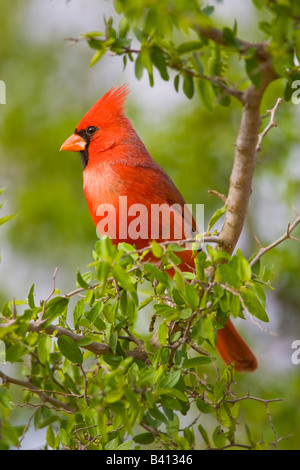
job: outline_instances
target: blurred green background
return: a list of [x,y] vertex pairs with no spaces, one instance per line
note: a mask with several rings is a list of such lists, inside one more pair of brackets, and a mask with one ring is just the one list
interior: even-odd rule
[[[196,95],[190,102],[182,93],[176,93],[171,82],[162,82],[157,75],[154,88],[149,88],[147,76],[137,82],[131,64],[123,73],[121,58],[105,57],[93,68],[88,68],[93,53],[83,41],[72,47],[64,38],[79,37],[81,33],[103,29],[103,16],[113,15],[117,20],[110,1],[98,0],[73,1],[53,0],[0,0],[0,79],[6,83],[6,105],[0,104],[0,187],[7,187],[3,198],[8,200],[2,215],[16,212],[19,216],[1,228],[0,300],[25,299],[34,281],[37,300],[46,297],[51,289],[51,280],[54,269],[58,266],[57,287],[63,292],[74,287],[77,268],[84,271],[91,258],[91,251],[96,240],[96,232],[88,211],[82,189],[82,167],[79,155],[59,152],[60,146],[71,133],[83,115],[98,98],[111,87],[129,83],[131,91],[127,104],[127,113],[154,159],[166,170],[189,203],[205,203],[205,223],[222,203],[207,192],[212,188],[224,194],[227,190],[242,106],[233,102],[229,108],[217,108],[214,113],[207,112]],[[300,365],[292,365],[292,341],[300,338],[300,245],[290,239],[263,258],[264,264],[274,264],[274,290],[268,292],[268,311],[270,322],[264,330],[250,320],[238,322],[238,328],[248,340],[259,359],[260,369],[253,374],[239,377],[236,389],[239,396],[249,393],[262,398],[283,398],[282,402],[270,406],[275,427],[279,436],[293,435],[279,444],[281,449],[300,449],[300,411],[299,407]],[[238,245],[248,257],[257,249],[253,233],[266,245],[278,238],[294,218],[292,203],[300,212],[300,145],[299,140],[300,106],[283,102],[277,113],[278,129],[273,129],[264,140],[256,170],[247,222]],[[237,17],[239,24],[239,35],[249,39],[260,39],[255,12],[250,2],[225,1],[218,6],[223,23]],[[267,440],[275,440],[264,405],[255,401],[241,406],[250,431],[257,432]],[[284,82],[278,81],[270,87],[263,102],[262,113],[274,106],[276,99],[283,94]],[[36,448],[43,440],[43,435],[31,431],[23,442],[23,448]],[[21,423],[27,419],[21,408],[14,418]]]

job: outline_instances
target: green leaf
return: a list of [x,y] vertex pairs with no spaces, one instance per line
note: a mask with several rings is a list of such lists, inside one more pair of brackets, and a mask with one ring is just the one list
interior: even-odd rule
[[12,402],[13,400],[11,395],[7,389],[2,386],[0,388],[0,404],[4,407],[9,409],[13,407]]
[[211,231],[211,229],[220,218],[226,211],[226,207],[224,204],[223,207],[220,208],[214,213],[209,222],[208,229],[208,231]]
[[115,450],[119,451],[122,450],[129,450],[131,449],[133,444],[133,440],[129,440],[129,441],[123,443],[118,446]]
[[166,58],[164,52],[159,48],[158,47],[154,47],[151,53],[151,59],[156,68],[158,69],[162,79],[166,81],[168,81],[169,80],[169,76],[166,63]]
[[68,447],[70,446],[72,441],[71,440],[69,435],[64,428],[61,428],[58,434],[59,440],[59,441],[63,446]]
[[201,281],[205,281],[206,279],[205,273],[206,263],[206,255],[204,251],[201,251],[196,255],[195,260],[196,275],[197,279]]
[[89,65],[89,67],[91,67],[95,65],[105,54],[106,53],[106,49],[104,48],[101,50],[97,50],[92,59]]
[[190,74],[186,72],[182,72],[183,80],[183,91],[187,98],[191,99],[193,97],[194,93],[194,82],[193,78]]
[[210,443],[209,439],[208,434],[204,428],[200,423],[198,426],[198,428],[200,433],[203,439],[207,445],[208,446],[210,447]]
[[80,339],[77,343],[77,345],[81,347],[85,347],[85,346],[89,345],[94,342],[94,338],[86,336],[85,337]]
[[179,331],[175,333],[170,337],[170,343],[176,343],[176,340],[177,342],[180,338],[182,334],[182,333],[183,332]]
[[113,439],[108,442],[105,446],[105,450],[116,450],[119,444],[119,438],[117,437]]
[[197,398],[196,401],[197,408],[203,413],[205,414],[209,414],[213,412],[214,410],[214,409],[210,404],[206,402],[202,399],[201,398]]
[[46,432],[46,441],[48,446],[52,448],[56,447],[55,446],[55,435],[53,429],[51,425],[49,425]]
[[118,32],[120,37],[125,38],[127,35],[130,29],[130,24],[128,20],[124,15],[119,22]]
[[109,345],[111,349],[114,354],[116,353],[116,351],[118,340],[118,335],[115,331],[115,333],[112,333],[109,339]]
[[187,359],[183,362],[182,367],[187,369],[194,368],[198,366],[202,366],[211,363],[211,359],[209,357],[205,356],[198,356],[200,357],[190,358],[192,359]]
[[211,5],[208,5],[204,7],[201,10],[201,14],[205,15],[206,16],[210,16],[214,11],[215,7]]
[[105,48],[105,44],[103,40],[95,39],[95,38],[90,36],[90,39],[88,41],[88,45],[93,49],[101,51]]
[[11,444],[16,447],[17,447],[19,442],[17,430],[7,421],[4,421],[2,425],[1,430],[2,437],[3,437]]
[[161,258],[164,252],[162,247],[154,240],[153,239],[151,246],[151,250],[154,256],[158,258]]
[[170,282],[169,277],[166,273],[161,271],[155,266],[149,263],[146,263],[145,266],[145,270],[152,274],[155,279],[166,287],[168,287]]
[[163,379],[160,384],[162,388],[174,388],[180,379],[181,375],[181,371],[177,370],[179,371],[171,372],[167,377],[163,378]]
[[215,280],[217,283],[221,283],[230,285],[230,286],[238,288],[241,284],[237,270],[230,264],[221,264],[217,266],[215,273]]
[[100,300],[98,301],[96,301],[94,305],[89,312],[86,313],[85,316],[89,321],[91,325],[95,323],[98,317],[103,310],[104,306],[103,302]]
[[197,50],[201,49],[203,46],[203,42],[201,41],[188,41],[181,44],[177,47],[177,51],[179,55],[182,54],[191,52]]
[[219,448],[225,446],[227,438],[226,434],[217,426],[216,427],[212,436],[214,444]]
[[77,285],[82,288],[87,289],[90,287],[88,283],[88,282],[85,281],[79,270],[77,272]]
[[28,297],[28,304],[31,309],[35,308],[34,295],[34,290],[35,284],[32,284],[32,285],[29,292]]
[[183,276],[181,272],[180,271],[176,271],[174,276],[173,279],[175,280],[177,289],[182,292],[186,291],[185,290],[185,281]]
[[190,450],[190,446],[189,443],[185,437],[181,436],[176,436],[174,439],[177,444],[178,444],[179,448],[179,449],[184,450]]
[[249,288],[243,287],[242,287],[240,291],[243,300],[246,307],[251,314],[256,317],[260,320],[264,322],[269,322],[269,319],[265,310],[265,309],[259,300],[255,292]]
[[103,33],[99,31],[92,31],[87,33],[83,33],[80,35],[84,38],[88,38],[87,39],[96,37],[100,37],[104,36],[104,33]]
[[259,88],[262,80],[262,75],[260,67],[260,65],[255,57],[252,57],[245,60],[246,70],[247,74],[249,78],[256,88]]
[[227,45],[235,47],[239,46],[238,45],[238,43],[236,39],[234,31],[227,27],[224,27],[223,30],[223,38]]
[[82,364],[83,360],[83,355],[80,349],[73,340],[69,337],[65,335],[63,335],[58,338],[57,343],[60,350],[64,357],[66,357],[70,362],[75,363]]
[[272,25],[265,21],[260,21],[258,25],[259,29],[265,33],[266,34],[272,36]]
[[184,296],[182,292],[181,292],[177,289],[173,289],[172,293],[173,297],[174,300],[177,305],[184,305],[186,301]]
[[238,295],[233,295],[235,294],[230,293],[229,299],[230,309],[231,314],[236,318],[240,313],[241,311],[241,303],[239,298]]
[[120,363],[122,359],[121,357],[117,357],[111,354],[106,354],[104,355],[103,356],[103,360],[108,364],[114,368],[117,367]]
[[248,440],[250,444],[251,445],[253,446],[254,445],[254,441],[252,440],[251,433],[249,427],[245,422],[244,424],[245,430]]
[[239,248],[238,247],[236,254],[236,256],[238,260],[238,267],[240,280],[244,283],[251,280],[251,268],[248,262]]
[[42,336],[39,340],[37,350],[39,359],[42,364],[46,364],[47,361],[51,350],[52,348],[52,341],[51,337],[47,336]]
[[164,345],[168,337],[168,325],[167,325],[164,320],[159,326],[158,331],[158,339],[161,345]]
[[0,219],[0,225],[2,225],[15,217],[16,217],[16,214],[11,214],[13,215],[8,215],[1,218]]
[[152,406],[154,407],[149,407],[149,412],[153,418],[160,422],[164,422],[166,425],[168,421],[165,415],[158,409],[156,405]]
[[193,53],[191,61],[194,66],[195,70],[197,71],[199,75],[203,75],[204,73],[204,68],[202,62],[200,60],[198,55],[194,52]]
[[112,273],[116,280],[120,285],[122,287],[126,290],[131,293],[135,291],[135,288],[133,283],[132,283],[130,274],[125,271],[120,265],[115,265],[112,270]]
[[190,427],[185,427],[184,430],[184,436],[185,438],[188,442],[190,447],[194,445],[195,443],[195,438],[194,434],[193,429],[188,428]]
[[154,437],[152,433],[140,433],[142,434],[135,435],[133,438],[134,442],[139,443],[137,444],[142,444],[147,445],[152,443],[153,441],[154,443]]
[[210,81],[206,79],[202,79],[198,80],[198,90],[200,97],[208,110],[212,112],[214,110],[215,106],[215,96],[212,85]]
[[147,306],[149,304],[154,300],[152,297],[149,297],[147,298],[141,302],[141,304],[139,306],[138,310],[140,310]]
[[141,59],[140,55],[139,54],[135,62],[135,75],[138,80],[140,80],[142,77],[144,69],[145,68]]
[[178,434],[179,429],[180,425],[179,419],[177,415],[177,414],[174,413],[173,419],[168,421],[167,425],[166,426],[166,431],[169,436],[172,436]]
[[14,363],[19,361],[22,360],[22,356],[25,354],[26,348],[25,346],[20,343],[16,343],[7,347],[6,352],[6,361]]
[[43,328],[47,328],[53,321],[53,320],[59,316],[63,316],[65,313],[67,309],[69,301],[67,298],[61,297],[58,296],[48,301],[46,305],[44,319],[48,320],[43,324]]
[[73,315],[73,317],[74,327],[77,328],[77,325],[79,321],[83,314],[85,303],[84,299],[80,299],[76,304],[74,308]]
[[196,310],[198,308],[200,301],[199,294],[195,286],[190,284],[188,284],[185,286],[185,290],[186,298],[189,304],[193,310]]
[[117,388],[117,389],[109,391],[106,397],[107,404],[108,403],[112,403],[119,402],[122,398],[124,394],[124,390],[121,388]]

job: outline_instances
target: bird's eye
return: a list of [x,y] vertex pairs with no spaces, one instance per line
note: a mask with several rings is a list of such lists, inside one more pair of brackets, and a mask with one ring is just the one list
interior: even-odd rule
[[87,126],[86,133],[89,135],[87,136],[92,136],[98,129],[97,127],[93,126],[89,126],[88,128]]

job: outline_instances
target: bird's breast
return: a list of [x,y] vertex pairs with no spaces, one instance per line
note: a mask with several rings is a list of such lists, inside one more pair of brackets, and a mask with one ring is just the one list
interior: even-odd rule
[[96,224],[96,214],[100,205],[109,204],[114,206],[117,204],[119,196],[123,191],[123,184],[121,178],[113,170],[110,165],[102,164],[101,167],[91,168],[87,166],[83,174],[83,186],[84,192],[91,215]]

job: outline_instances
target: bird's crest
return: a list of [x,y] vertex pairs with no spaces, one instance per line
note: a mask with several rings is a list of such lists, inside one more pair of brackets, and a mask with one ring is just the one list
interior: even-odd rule
[[112,88],[101,98],[94,104],[82,119],[77,128],[78,129],[85,128],[90,125],[95,125],[100,124],[112,118],[122,114],[123,110],[123,106],[126,98],[129,92],[129,88],[127,84],[125,84],[117,88],[116,87]]

